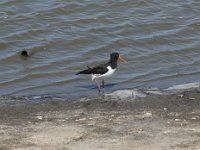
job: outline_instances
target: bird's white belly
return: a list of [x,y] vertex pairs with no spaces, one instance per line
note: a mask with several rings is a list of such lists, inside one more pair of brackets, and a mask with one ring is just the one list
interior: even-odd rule
[[92,81],[94,81],[96,79],[102,79],[107,78],[111,76],[112,76],[112,75],[116,70],[117,69],[113,69],[109,66],[107,67],[108,71],[104,74],[94,74],[90,75],[92,76]]

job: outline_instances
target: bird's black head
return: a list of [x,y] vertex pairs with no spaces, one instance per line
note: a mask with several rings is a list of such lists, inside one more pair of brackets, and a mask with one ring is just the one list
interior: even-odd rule
[[110,58],[111,56],[110,60],[111,58],[111,61],[117,61],[118,59],[123,62],[126,63],[128,62],[118,54],[120,53],[111,53]]
[[120,53],[111,53],[110,55],[110,59],[109,64],[110,62],[111,66],[113,69],[117,67],[117,63],[118,59],[126,63],[128,62],[122,58],[119,54]]
[[112,60],[118,60],[119,56],[119,53],[111,53],[110,56]]

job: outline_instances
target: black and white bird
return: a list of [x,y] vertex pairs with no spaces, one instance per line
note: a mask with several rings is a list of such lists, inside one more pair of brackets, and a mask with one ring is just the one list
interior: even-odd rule
[[119,54],[120,53],[111,53],[110,56],[110,60],[105,64],[99,65],[97,66],[92,68],[88,67],[88,69],[78,72],[76,75],[83,74],[91,74],[92,78],[92,81],[95,81],[97,85],[98,90],[100,93],[100,85],[99,81],[102,80],[102,86],[104,89],[104,79],[108,77],[112,76],[112,74],[116,71],[117,65],[117,63],[118,59],[126,63],[128,62],[122,58]]

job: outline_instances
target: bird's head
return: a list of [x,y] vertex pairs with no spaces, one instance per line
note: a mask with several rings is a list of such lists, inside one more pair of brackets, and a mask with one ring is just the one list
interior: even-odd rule
[[123,62],[126,63],[128,63],[125,59],[120,56],[119,53],[112,53],[110,54],[111,60],[118,60],[118,59]]

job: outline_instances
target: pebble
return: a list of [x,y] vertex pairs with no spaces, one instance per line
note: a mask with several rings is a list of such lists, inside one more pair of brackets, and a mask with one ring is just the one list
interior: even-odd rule
[[193,120],[194,120],[198,119],[195,117],[190,118]]
[[42,120],[44,118],[41,116],[36,116],[37,119]]
[[165,107],[164,110],[165,111],[169,109]]
[[147,113],[136,115],[135,117],[139,119],[151,118],[152,117],[152,113],[150,112],[145,112]]
[[177,122],[182,120],[180,119],[175,119],[176,122],[177,120]]
[[42,97],[40,96],[34,96],[33,99],[40,99]]
[[152,117],[152,113],[151,112],[147,112],[145,115],[148,117]]
[[74,121],[76,121],[76,122],[80,121],[84,121],[88,119],[84,118],[81,118]]
[[185,95],[182,94],[178,95],[178,96],[182,98],[182,97]]

